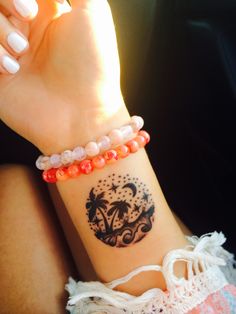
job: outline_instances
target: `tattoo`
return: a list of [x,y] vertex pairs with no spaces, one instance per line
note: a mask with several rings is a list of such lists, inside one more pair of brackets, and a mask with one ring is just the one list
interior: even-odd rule
[[151,195],[145,184],[141,182],[137,177],[131,177],[129,174],[125,175],[117,175],[113,174],[102,180],[99,180],[97,186],[92,188],[89,194],[86,205],[88,220],[91,230],[93,230],[96,237],[104,243],[113,247],[127,247],[142,240],[152,228],[154,220],[154,212],[155,206]]

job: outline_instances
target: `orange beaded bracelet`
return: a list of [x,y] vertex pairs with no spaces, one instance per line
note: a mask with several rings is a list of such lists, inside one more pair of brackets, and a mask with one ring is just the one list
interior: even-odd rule
[[108,150],[102,154],[95,157],[91,159],[86,159],[78,163],[76,162],[69,166],[68,167],[52,168],[48,170],[44,170],[42,176],[44,181],[48,183],[55,183],[58,181],[64,181],[71,178],[76,178],[83,174],[87,175],[91,173],[96,169],[101,169],[105,167],[105,165],[114,163],[118,160],[128,157],[130,153],[136,153],[140,149],[144,147],[150,140],[150,136],[147,132],[142,130],[138,132],[138,134],[135,139],[129,141],[125,144],[119,146],[112,150]]

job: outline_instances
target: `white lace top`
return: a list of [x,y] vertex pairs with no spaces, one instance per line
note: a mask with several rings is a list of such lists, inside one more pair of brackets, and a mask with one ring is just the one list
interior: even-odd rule
[[[126,276],[110,283],[105,284],[98,282],[75,282],[71,277],[66,287],[70,295],[67,307],[67,310],[72,314],[125,314],[181,314],[188,313],[197,306],[207,299],[208,296],[218,291],[230,283],[236,283],[236,271],[234,268],[234,260],[233,255],[224,250],[222,246],[226,240],[223,234],[215,232],[214,233],[202,236],[201,238],[193,237],[187,237],[190,245],[184,249],[179,249],[169,252],[164,259],[162,266],[154,265],[144,266],[137,269],[130,273]],[[117,286],[130,280],[131,278],[144,271],[155,271],[162,272],[167,284],[167,293],[157,288],[149,290],[138,297],[133,296],[129,294],[113,290]],[[179,260],[187,262],[187,278],[179,278],[174,275],[174,264]]]

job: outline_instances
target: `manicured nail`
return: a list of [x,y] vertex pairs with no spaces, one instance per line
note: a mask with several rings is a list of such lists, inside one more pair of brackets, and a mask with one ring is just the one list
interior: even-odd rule
[[10,57],[6,55],[4,55],[2,60],[2,64],[6,71],[10,73],[10,74],[14,74],[18,72],[20,68],[20,66],[17,61]]
[[38,11],[38,5],[36,1],[34,0],[14,0],[14,4],[16,9],[21,16],[26,18],[30,17],[34,17],[37,15]]
[[16,53],[20,53],[24,51],[28,46],[28,41],[16,32],[12,32],[7,36],[7,40],[8,44]]

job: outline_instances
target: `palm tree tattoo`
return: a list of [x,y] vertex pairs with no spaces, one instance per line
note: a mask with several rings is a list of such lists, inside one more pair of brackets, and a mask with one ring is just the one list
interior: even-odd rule
[[117,175],[113,174],[102,180],[99,180],[97,186],[91,189],[86,204],[88,222],[96,237],[104,243],[113,247],[127,247],[142,240],[152,228],[154,220],[154,212],[155,206],[151,195],[146,185],[137,178],[129,175]]

